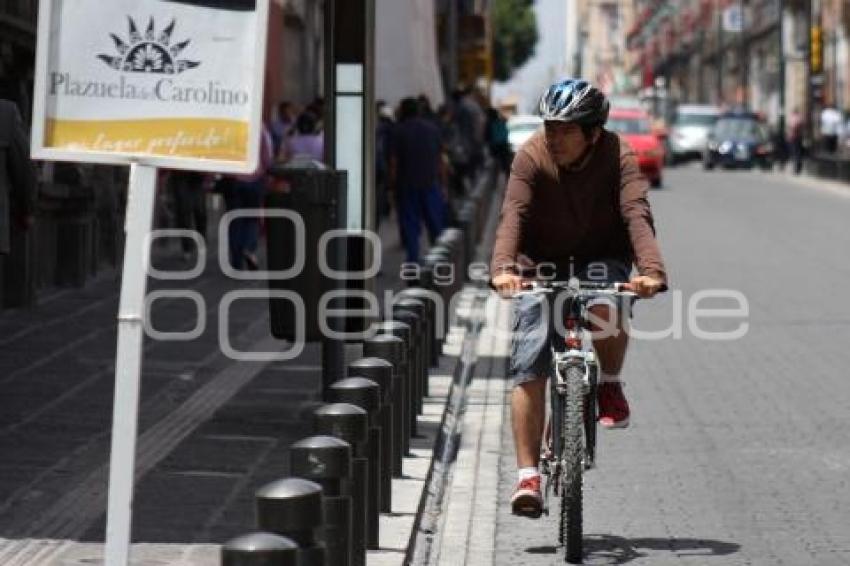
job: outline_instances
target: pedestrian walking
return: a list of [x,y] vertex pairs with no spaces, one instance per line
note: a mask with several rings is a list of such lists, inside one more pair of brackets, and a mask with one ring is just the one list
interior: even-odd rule
[[[174,171],[169,173],[167,184],[168,188],[172,195],[175,205],[175,228],[186,230],[193,230],[199,234],[202,240],[206,241],[207,223],[207,213],[206,194],[204,184],[205,178],[202,173],[191,171]],[[183,260],[188,262],[191,258],[193,246],[191,238],[182,237],[181,242]]]
[[789,158],[789,143],[784,126],[783,121],[781,121],[773,131],[772,135],[774,146],[775,161],[777,166],[780,171],[784,171],[786,165]]
[[289,101],[283,101],[278,105],[277,114],[277,118],[272,122],[271,131],[275,155],[279,154],[284,142],[291,133],[296,121],[297,113],[293,104]]
[[511,163],[513,157],[509,140],[508,130],[506,121],[497,109],[490,107],[487,111],[486,136],[487,144],[491,155],[498,165],[501,170],[507,175],[510,171]]
[[20,114],[15,104],[9,101],[0,99],[0,255],[6,255],[10,253],[16,241],[32,226],[37,197],[37,187],[35,171],[29,156],[29,144],[26,131]]
[[375,175],[376,191],[375,214],[375,230],[377,231],[383,218],[388,217],[391,209],[388,192],[390,150],[392,142],[392,133],[394,126],[392,111],[384,101],[378,101],[376,105],[377,114],[375,148]]
[[461,135],[469,155],[469,164],[466,170],[468,180],[471,184],[484,161],[483,150],[485,141],[484,136],[486,117],[481,107],[474,97],[471,88],[465,88],[456,91],[453,96],[454,102],[453,112]]
[[441,134],[437,127],[419,115],[418,101],[412,97],[402,101],[399,114],[399,122],[394,129],[392,147],[390,154],[390,187],[396,198],[400,231],[408,262],[418,262],[421,225],[424,221],[432,244],[445,226],[446,200],[444,196],[445,172],[443,168]]
[[823,150],[831,154],[836,152],[838,145],[838,140],[843,124],[843,118],[840,112],[835,108],[831,106],[827,106],[822,111],[820,117],[820,131]]
[[324,133],[318,130],[318,119],[311,111],[305,111],[297,118],[294,132],[283,141],[282,155],[283,161],[288,162],[294,160],[310,160],[320,162],[324,162]]
[[[272,140],[269,130],[264,126],[262,133],[260,157],[257,169],[252,174],[235,176],[223,185],[223,194],[226,208],[228,212],[244,209],[259,209],[262,205],[266,187],[266,174],[273,161]],[[256,270],[260,267],[257,252],[260,226],[257,214],[252,214],[233,219],[228,226],[228,245],[231,265],[233,269],[243,269]]]
[[804,121],[799,109],[795,108],[789,118],[788,125],[788,138],[791,150],[791,155],[794,165],[794,173],[799,175],[802,170],[805,150],[804,145],[804,132],[805,126]]
[[433,108],[430,100],[426,95],[422,94],[418,98],[420,116],[424,119],[439,127],[439,117]]
[[466,182],[470,165],[470,155],[468,145],[461,132],[451,106],[443,105],[438,112],[443,145],[449,167],[447,172],[448,184],[451,194],[457,198],[462,198],[466,192]]

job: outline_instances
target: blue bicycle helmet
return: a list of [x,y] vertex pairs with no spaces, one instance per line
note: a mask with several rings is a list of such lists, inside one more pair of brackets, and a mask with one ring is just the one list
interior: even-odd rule
[[539,105],[539,112],[544,121],[558,121],[578,124],[584,126],[601,126],[607,121],[610,105],[604,94],[587,81],[580,79],[565,79],[549,87],[542,95]]

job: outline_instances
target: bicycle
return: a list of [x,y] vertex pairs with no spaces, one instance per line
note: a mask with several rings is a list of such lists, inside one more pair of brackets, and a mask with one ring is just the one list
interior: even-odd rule
[[545,479],[543,512],[548,515],[550,491],[560,498],[559,541],[565,548],[565,562],[581,564],[583,552],[582,544],[583,532],[583,473],[595,467],[596,447],[598,363],[589,338],[588,321],[588,303],[593,299],[601,297],[636,297],[635,293],[622,290],[623,284],[579,282],[576,278],[566,282],[554,281],[531,282],[528,288],[515,294],[514,298],[532,295],[553,295],[565,296],[564,311],[565,337],[553,332],[551,342],[554,379],[550,379],[550,417],[547,427],[546,447],[540,461],[540,473]]

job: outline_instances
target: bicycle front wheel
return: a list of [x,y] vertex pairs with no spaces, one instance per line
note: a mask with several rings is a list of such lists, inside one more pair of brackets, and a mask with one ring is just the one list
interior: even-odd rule
[[584,428],[584,374],[580,366],[570,366],[566,372],[566,391],[564,409],[564,417],[562,421],[561,471],[561,498],[560,535],[565,547],[565,559],[567,563],[578,564],[582,562],[583,515],[582,502],[582,483],[584,444],[583,440]]

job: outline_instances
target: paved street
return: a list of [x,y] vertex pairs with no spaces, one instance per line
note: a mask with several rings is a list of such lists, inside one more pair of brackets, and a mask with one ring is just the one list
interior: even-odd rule
[[[825,188],[814,181],[758,172],[704,172],[694,165],[666,171],[666,188],[651,194],[661,242],[675,292],[636,307],[635,328],[657,330],[671,326],[677,301],[683,301],[683,337],[633,343],[624,373],[633,413],[629,430],[601,434],[599,468],[587,476],[585,525],[588,564],[801,565],[828,566],[850,564],[850,441],[850,384],[847,380],[850,302],[847,298],[850,190]],[[506,502],[516,479],[505,381],[496,401],[504,406],[500,440],[479,443],[479,461],[501,448],[498,499],[493,500],[490,474],[468,476],[478,493],[462,512],[467,514],[458,528],[457,515],[445,519],[458,530],[477,533],[476,544],[481,545],[481,526],[496,522],[495,533],[484,532],[496,550],[492,554],[470,549],[438,564],[526,566],[562,563],[562,554],[556,554],[556,514],[536,522],[511,516]],[[699,340],[688,326],[689,300],[704,288],[740,290],[750,304],[749,330],[744,338],[732,341]],[[706,331],[735,330],[742,319],[704,319],[698,327]],[[703,307],[733,308],[731,300],[705,299]]]

